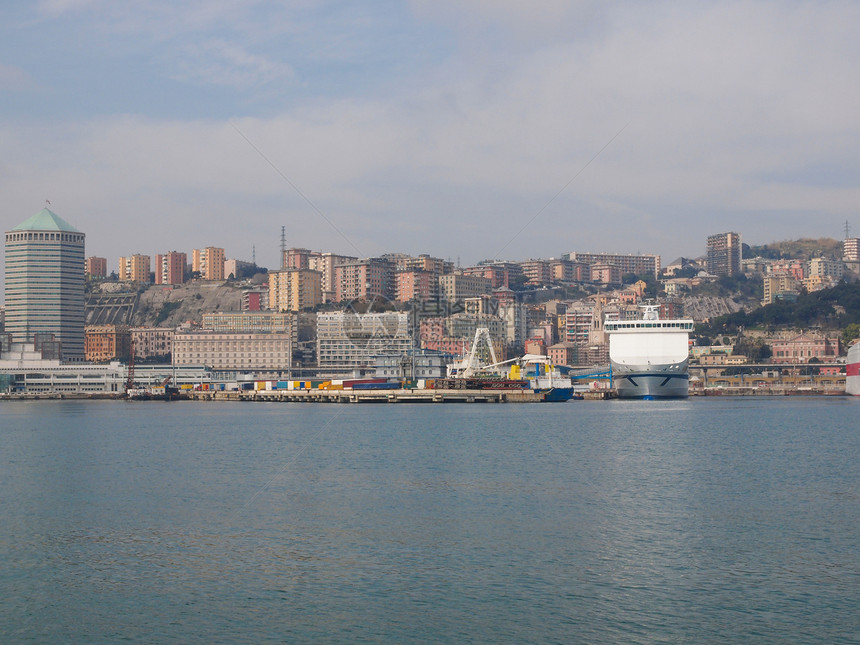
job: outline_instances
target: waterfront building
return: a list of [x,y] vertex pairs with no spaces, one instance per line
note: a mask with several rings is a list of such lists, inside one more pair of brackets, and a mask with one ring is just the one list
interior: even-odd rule
[[32,342],[37,333],[52,334],[60,344],[61,358],[65,361],[84,361],[85,282],[85,235],[46,208],[5,234],[5,329],[16,343]]
[[85,360],[89,362],[105,362],[120,359],[126,359],[130,352],[131,336],[128,326],[108,324],[110,325],[85,326]]
[[224,269],[225,257],[225,253],[223,248],[213,247],[208,247],[201,249],[194,249],[192,252],[192,272],[199,274],[200,278],[204,280],[221,281],[225,279]]
[[202,329],[220,332],[282,332],[294,330],[296,323],[296,315],[289,312],[260,311],[256,312],[230,312],[204,313],[202,319]]
[[708,235],[706,247],[706,269],[711,275],[722,276],[733,276],[741,273],[741,261],[742,251],[740,234],[733,232]]
[[819,333],[806,332],[789,338],[778,338],[771,341],[772,359],[773,363],[807,363],[813,358],[819,361],[832,361],[842,353],[841,340],[837,337],[831,338]]
[[107,274],[107,259],[102,257],[91,256],[86,259],[86,270],[85,268],[86,279],[106,278]]
[[341,374],[374,366],[376,356],[386,354],[402,355],[411,351],[413,344],[409,314],[404,312],[393,312],[358,314],[351,312],[341,312],[321,313],[317,314],[317,347],[318,365],[321,372],[332,374]]
[[312,308],[322,303],[321,288],[321,275],[318,271],[307,269],[290,268],[277,271],[270,271],[268,275],[269,281],[269,291],[268,302],[269,308],[275,311],[299,311]]
[[400,355],[390,354],[375,356],[375,371],[374,375],[376,378],[417,380],[418,379],[432,379],[443,378],[447,376],[447,366],[455,360],[454,355],[425,349],[416,349],[404,354]]
[[150,327],[130,328],[130,343],[134,350],[135,358],[143,360],[160,358],[165,360],[171,355],[175,330],[170,328]]
[[355,300],[361,300],[368,301],[379,297],[390,300],[394,300],[394,277],[393,264],[381,258],[369,258],[336,266],[334,270],[335,285],[335,302],[345,302]]
[[453,273],[439,276],[439,289],[441,297],[450,302],[459,302],[469,298],[479,297],[483,295],[488,294],[492,291],[492,280],[482,275],[472,275],[465,273]]
[[567,341],[563,341],[547,347],[547,355],[551,363],[555,365],[576,365],[579,361],[580,346],[575,343]]
[[185,281],[185,276],[187,265],[187,253],[172,251],[165,254],[156,254],[155,258],[155,283],[172,285],[183,284]]
[[649,254],[644,255],[582,252],[572,252],[567,255],[570,261],[582,263],[589,265],[606,264],[618,267],[622,274],[632,273],[638,275],[650,273],[658,278],[661,268],[661,256]]
[[176,331],[173,342],[173,364],[178,365],[203,365],[214,370],[227,371],[287,371],[291,368],[294,345],[294,330],[278,332],[221,332],[205,330],[195,331]]
[[134,254],[126,257],[120,257],[118,263],[118,279],[122,282],[150,283],[150,256],[141,254]]

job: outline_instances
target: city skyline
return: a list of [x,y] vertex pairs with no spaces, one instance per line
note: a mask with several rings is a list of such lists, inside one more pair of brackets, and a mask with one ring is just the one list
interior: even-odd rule
[[148,3],[130,8],[96,0],[55,0],[0,8],[0,152],[6,231],[51,200],[51,208],[87,234],[87,254],[103,257],[220,245],[231,258],[250,259],[253,247],[260,266],[279,267],[280,227],[287,226],[288,244],[369,258],[391,251],[444,256],[467,266],[494,257],[519,260],[579,251],[659,254],[665,260],[704,253],[704,241],[712,232],[738,230],[749,244],[816,236],[839,238],[847,220],[856,234],[859,89],[853,79],[860,52],[855,36],[860,8],[838,2],[809,5],[762,2],[684,7],[673,3],[480,3],[374,2],[356,8],[316,2],[289,7],[266,3]]

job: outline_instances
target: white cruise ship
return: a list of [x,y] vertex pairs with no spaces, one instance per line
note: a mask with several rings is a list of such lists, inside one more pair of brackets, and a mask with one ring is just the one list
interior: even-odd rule
[[860,396],[860,340],[850,347],[847,355],[846,374],[846,393],[855,396]]
[[695,323],[690,319],[673,319],[659,320],[658,305],[645,305],[642,320],[630,321],[606,321],[604,327],[609,336],[609,351],[610,365],[613,382],[620,398],[675,398],[688,396],[689,386],[688,362],[689,356],[689,335]]

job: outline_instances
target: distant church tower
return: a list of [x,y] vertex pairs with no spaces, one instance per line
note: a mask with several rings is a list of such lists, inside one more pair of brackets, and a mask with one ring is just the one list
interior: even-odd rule
[[13,336],[11,341],[33,343],[35,334],[53,334],[56,341],[60,342],[61,360],[71,362],[84,360],[85,284],[85,235],[45,207],[39,213],[5,233],[5,331]]

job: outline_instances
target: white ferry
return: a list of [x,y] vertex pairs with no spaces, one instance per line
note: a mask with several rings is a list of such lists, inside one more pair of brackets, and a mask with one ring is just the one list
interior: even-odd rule
[[689,335],[694,325],[693,319],[659,319],[659,309],[657,305],[644,305],[643,319],[632,321],[605,321],[604,328],[609,336],[609,352],[611,375],[619,398],[676,398],[688,396],[689,386],[688,362],[689,356]]
[[855,396],[860,396],[860,340],[850,347],[847,355],[846,374],[846,393]]

